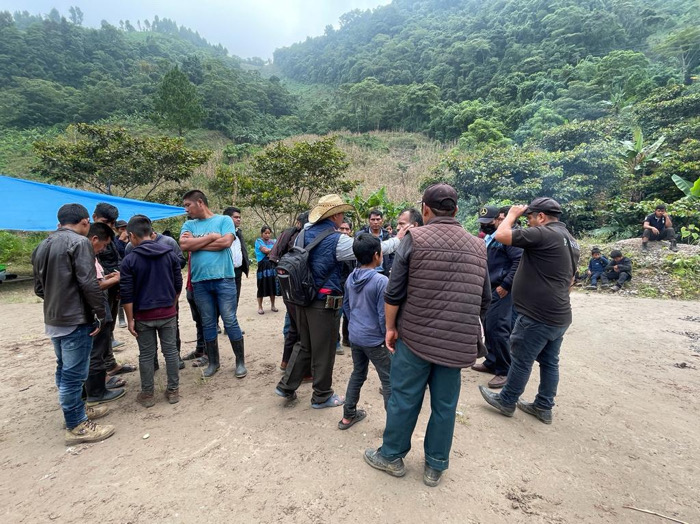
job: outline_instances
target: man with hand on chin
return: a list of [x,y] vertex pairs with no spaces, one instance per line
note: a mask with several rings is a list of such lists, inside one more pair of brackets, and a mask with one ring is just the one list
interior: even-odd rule
[[[479,385],[482,396],[487,402],[505,416],[512,417],[516,407],[547,424],[552,423],[552,411],[559,381],[559,354],[564,335],[572,321],[569,290],[573,282],[580,254],[578,245],[559,218],[563,212],[559,203],[549,197],[541,197],[533,200],[529,205],[516,205],[512,207],[494,235],[495,240],[505,245],[520,247],[524,251],[513,282],[512,292],[514,303],[519,315],[510,338],[511,364],[506,383],[500,393],[496,394]],[[540,364],[540,382],[538,394],[532,404],[519,400],[528,382],[535,360]],[[516,221],[522,215],[527,216],[529,228],[525,229],[512,229]]]

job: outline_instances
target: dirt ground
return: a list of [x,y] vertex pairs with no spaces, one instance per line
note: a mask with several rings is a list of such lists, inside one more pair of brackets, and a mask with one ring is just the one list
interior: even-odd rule
[[[487,407],[476,389],[489,377],[465,370],[449,471],[438,489],[422,484],[422,442],[429,412],[428,396],[413,439],[414,448],[406,459],[407,475],[399,480],[368,467],[362,459],[363,450],[381,444],[384,416],[377,375],[371,372],[360,402],[369,418],[345,432],[336,428],[342,409],[311,410],[309,384],[301,386],[298,401],[287,407],[274,393],[282,345],[283,312],[256,315],[254,280],[245,280],[239,317],[246,336],[249,376],[241,381],[233,377],[233,355],[222,337],[222,370],[205,383],[199,370],[189,367],[181,373],[181,402],[173,407],[161,398],[154,408],[144,409],[134,402],[139,386],[138,373],[128,374],[127,396],[113,403],[113,413],[103,420],[117,427],[115,435],[102,443],[67,448],[63,443],[62,418],[53,381],[54,357],[51,343],[43,334],[41,305],[22,284],[0,288],[0,359],[4,375],[0,388],[0,521],[4,523],[109,523],[274,522],[297,523],[369,522],[550,523],[657,523],[665,520],[622,507],[628,505],[660,513],[687,522],[700,522],[700,365],[698,342],[700,304],[581,293],[573,294],[574,321],[565,338],[561,361],[561,382],[553,426],[546,426],[519,411],[509,420]],[[334,386],[343,394],[352,366],[348,351],[337,359]],[[192,349],[195,337],[187,303],[181,302],[181,327],[185,350]],[[117,337],[128,344],[117,356],[122,361],[137,363],[137,344],[126,330],[117,328]],[[532,398],[539,380],[534,375],[524,398]],[[164,370],[155,373],[161,396],[164,388]]]

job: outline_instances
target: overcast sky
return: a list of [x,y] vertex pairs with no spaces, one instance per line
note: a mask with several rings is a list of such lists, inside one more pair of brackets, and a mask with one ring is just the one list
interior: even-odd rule
[[80,7],[84,14],[83,26],[99,27],[102,19],[118,27],[119,20],[128,20],[136,27],[136,20],[152,20],[156,14],[161,18],[169,18],[195,31],[212,43],[219,43],[226,47],[230,53],[244,58],[256,56],[270,59],[274,50],[304,39],[308,36],[322,35],[327,24],[332,24],[337,28],[340,15],[354,9],[370,9],[390,3],[390,0],[164,0],[120,0],[116,2],[100,2],[81,0],[0,0],[0,10],[27,11],[33,14],[46,14],[54,7],[67,18],[70,5]]

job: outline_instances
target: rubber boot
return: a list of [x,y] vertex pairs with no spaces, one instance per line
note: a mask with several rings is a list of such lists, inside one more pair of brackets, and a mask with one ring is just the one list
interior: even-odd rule
[[676,239],[672,239],[671,241],[670,239],[670,250],[674,252],[678,252],[677,241]]
[[87,405],[90,406],[101,404],[115,400],[125,395],[125,390],[120,388],[109,390],[105,387],[106,371],[102,371],[94,372],[89,374],[85,384],[85,388],[87,393]]
[[214,375],[220,368],[218,342],[216,338],[214,340],[206,342],[206,350],[208,357],[209,363],[207,367],[203,372],[204,377],[208,378]]
[[236,378],[244,378],[247,374],[247,370],[245,366],[244,343],[244,339],[242,338],[239,340],[231,342],[236,361],[236,365],[235,374]]

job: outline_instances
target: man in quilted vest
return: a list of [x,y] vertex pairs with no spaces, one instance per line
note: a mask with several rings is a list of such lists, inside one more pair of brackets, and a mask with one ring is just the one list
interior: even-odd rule
[[482,333],[481,325],[491,299],[485,242],[468,233],[455,218],[458,198],[455,189],[446,184],[437,184],[425,189],[422,202],[423,227],[410,229],[397,250],[389,283],[385,293],[386,329],[386,347],[394,354],[390,376],[392,391],[387,408],[387,419],[381,448],[366,450],[364,457],[371,466],[398,477],[405,475],[403,459],[410,450],[412,435],[422,406],[426,385],[430,388],[431,412],[424,443],[425,459],[424,484],[436,487],[448,466],[461,383],[461,368],[472,367],[477,357],[477,345]]

